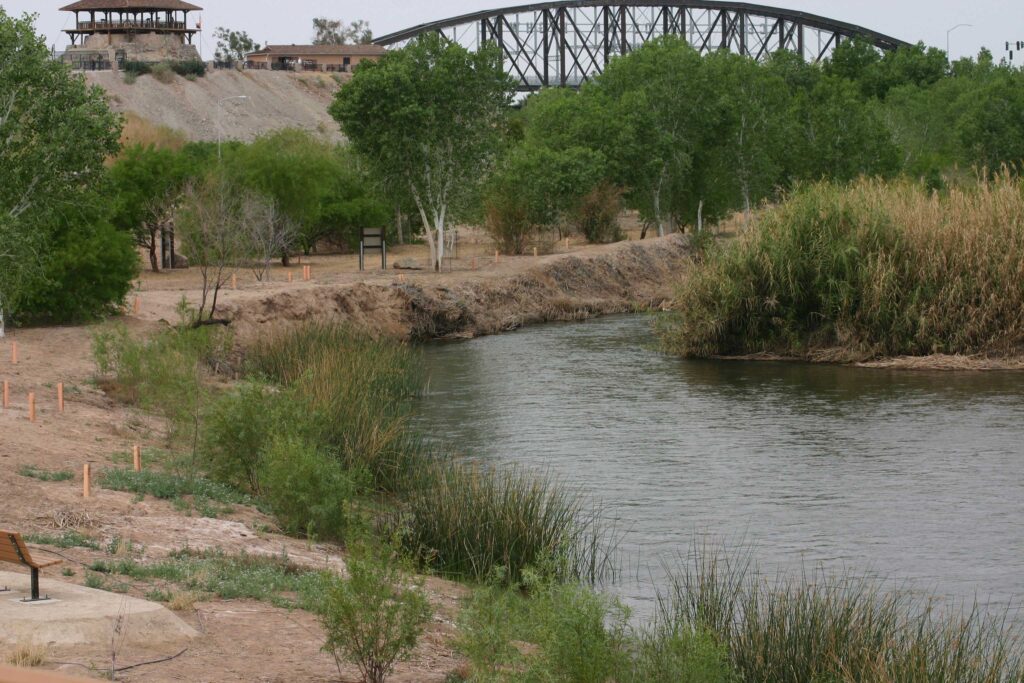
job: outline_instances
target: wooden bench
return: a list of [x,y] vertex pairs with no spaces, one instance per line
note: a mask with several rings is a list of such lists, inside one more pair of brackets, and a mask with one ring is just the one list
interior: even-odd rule
[[19,533],[0,530],[0,562],[4,562],[26,566],[31,569],[31,598],[24,601],[32,602],[41,600],[39,593],[39,570],[53,565],[60,564],[61,560],[38,562],[33,560],[29,551]]

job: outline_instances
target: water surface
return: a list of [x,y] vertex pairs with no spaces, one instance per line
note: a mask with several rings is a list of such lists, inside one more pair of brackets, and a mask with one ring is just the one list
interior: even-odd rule
[[632,579],[616,588],[629,603],[646,613],[662,576],[661,561],[686,551],[701,537],[750,544],[762,571],[796,571],[819,564],[889,578],[951,598],[978,599],[995,611],[1017,605],[1024,592],[1024,375],[1012,373],[927,373],[782,363],[685,361],[653,351],[654,341],[647,316],[619,316],[578,323],[539,326],[504,335],[424,348],[431,386],[420,419],[428,434],[473,457],[540,468],[583,489],[615,510]]

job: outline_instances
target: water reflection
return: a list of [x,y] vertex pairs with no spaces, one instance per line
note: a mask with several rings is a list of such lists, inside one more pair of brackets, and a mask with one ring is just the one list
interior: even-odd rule
[[637,607],[650,606],[651,585],[662,576],[658,558],[687,548],[699,533],[725,539],[742,537],[754,544],[762,568],[771,571],[821,562],[908,579],[949,596],[982,597],[998,608],[1024,592],[1024,378],[1014,373],[912,373],[799,364],[683,361],[658,354],[644,316],[625,316],[580,323],[534,327],[513,334],[424,348],[431,384],[420,418],[429,435],[472,457],[541,467],[615,507],[626,532],[623,548],[635,553],[642,583],[621,586],[622,594]]

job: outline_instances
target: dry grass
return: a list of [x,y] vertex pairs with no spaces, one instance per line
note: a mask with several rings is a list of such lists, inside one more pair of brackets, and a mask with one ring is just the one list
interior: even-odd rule
[[733,243],[713,248],[675,298],[676,314],[661,329],[668,349],[687,356],[739,355],[769,352],[837,361],[859,361],[888,356],[919,356],[928,354],[1014,356],[1024,345],[1024,180],[1005,174],[939,196],[914,183],[862,180],[846,188],[822,183],[799,191],[783,205],[767,211],[753,228]]
[[14,647],[5,657],[6,663],[16,667],[28,668],[39,667],[45,664],[47,660],[48,650],[45,645],[29,644],[22,644]]
[[121,142],[122,148],[127,148],[133,145],[153,146],[160,149],[180,150],[188,141],[184,133],[166,126],[154,124],[131,111],[124,114],[124,124],[121,136]]
[[200,597],[197,593],[188,591],[174,593],[166,605],[170,610],[178,612],[181,611],[188,611],[194,609],[195,604],[199,601]]

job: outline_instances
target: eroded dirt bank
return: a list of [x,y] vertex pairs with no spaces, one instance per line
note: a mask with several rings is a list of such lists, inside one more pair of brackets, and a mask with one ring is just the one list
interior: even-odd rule
[[538,259],[528,268],[492,269],[439,275],[417,272],[397,281],[392,273],[387,280],[331,283],[311,287],[282,289],[259,296],[232,300],[224,307],[223,316],[230,321],[239,343],[244,344],[266,332],[270,327],[318,319],[345,321],[372,332],[412,340],[466,338],[503,332],[532,323],[575,320],[595,316],[663,306],[668,302],[690,257],[688,238],[677,235],[661,239],[624,243],[584,253],[554,255]]

